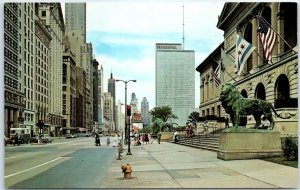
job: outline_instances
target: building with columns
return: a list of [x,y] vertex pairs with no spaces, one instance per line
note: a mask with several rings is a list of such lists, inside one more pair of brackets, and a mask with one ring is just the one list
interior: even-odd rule
[[[52,39],[50,32],[42,23],[38,15],[36,15],[35,24],[35,42],[34,44],[35,48],[34,77],[34,85],[33,87],[35,102],[36,119],[32,126],[33,126],[33,131],[32,129],[33,134],[38,134],[38,128],[35,124],[39,121],[44,121],[45,124],[48,124],[49,103],[49,90],[48,86],[49,82],[48,78],[49,74],[49,70],[48,63],[50,59],[49,53],[50,51],[50,43]],[[49,133],[51,129],[47,126],[43,132],[43,133]],[[26,120],[26,124],[29,124],[28,120]]]
[[41,18],[42,22],[47,28],[51,28],[50,34],[52,38],[50,45],[50,56],[48,64],[48,85],[49,95],[48,93],[49,99],[48,103],[49,105],[49,112],[48,119],[45,123],[49,124],[50,128],[50,131],[54,131],[61,127],[62,117],[63,119],[62,112],[62,72],[63,54],[64,50],[63,45],[63,41],[65,34],[65,27],[64,22],[61,5],[60,3],[39,3],[39,17]]
[[[283,135],[295,135],[298,131],[298,116],[297,112],[298,106],[298,59],[297,30],[297,4],[286,2],[274,2],[262,3],[258,2],[256,3],[225,3],[221,15],[217,24],[218,28],[224,31],[224,42],[211,53],[196,69],[200,74],[200,95],[201,99],[200,112],[200,116],[204,116],[208,114],[213,115],[222,116],[226,115],[225,111],[218,100],[220,90],[223,83],[229,82],[234,84],[244,97],[266,100],[272,102],[277,112],[282,115],[292,115],[290,119],[282,119],[273,115],[275,122],[275,130],[280,131]],[[270,63],[263,58],[264,52],[257,30],[259,29],[259,17],[261,17],[278,33],[272,53]],[[255,46],[257,52],[253,52],[246,62],[245,66],[240,75],[235,72],[234,56],[236,49],[236,39],[237,33],[250,43]],[[216,66],[215,62],[221,62],[229,58],[229,62],[224,64],[225,70],[221,72],[221,85],[214,87],[214,82],[212,74]],[[247,126],[253,126],[255,121],[252,116],[247,116]],[[224,54],[221,53],[224,48]]]
[[[21,60],[22,51],[17,51],[21,48],[21,44],[25,41],[22,38],[22,32],[25,29],[20,26],[21,21],[19,15],[19,13],[21,10],[19,3],[4,3],[4,122],[3,120],[4,128],[4,134],[8,137],[10,132],[10,128],[16,127],[23,126],[24,122],[24,112],[26,108],[30,105],[31,109],[30,114],[26,115],[29,125],[34,124],[33,102],[26,99],[25,98],[26,95],[24,89],[25,83],[24,79],[24,75],[22,71],[24,66],[22,58]],[[32,18],[26,14],[25,15],[29,18],[22,18],[30,21],[30,37],[35,35],[31,26]],[[30,4],[29,5],[30,14],[33,14],[32,8]],[[33,96],[33,92],[27,91],[26,92]],[[32,58],[26,54],[26,58]],[[30,73],[33,68],[31,64]],[[25,13],[21,12],[23,16],[23,14]],[[27,43],[32,43],[31,41]]]

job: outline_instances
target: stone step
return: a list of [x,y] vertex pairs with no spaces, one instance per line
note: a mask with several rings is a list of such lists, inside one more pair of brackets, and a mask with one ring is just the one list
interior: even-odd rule
[[[219,148],[220,144],[220,138],[219,134],[214,134],[216,135],[209,134],[208,136],[202,135],[191,138],[181,137],[179,140],[176,144],[187,146],[195,148],[203,149],[216,152]],[[172,143],[174,143],[173,140]]]

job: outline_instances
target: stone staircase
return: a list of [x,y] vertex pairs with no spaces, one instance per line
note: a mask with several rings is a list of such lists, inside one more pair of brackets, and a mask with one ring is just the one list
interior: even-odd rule
[[[203,134],[197,135],[193,137],[188,138],[188,137],[181,136],[179,137],[179,141],[175,144],[179,144],[182,145],[196,148],[203,149],[216,152],[219,148],[220,144],[220,136],[217,132],[217,134],[208,134],[207,136]],[[176,143],[174,142],[172,141],[172,143]]]

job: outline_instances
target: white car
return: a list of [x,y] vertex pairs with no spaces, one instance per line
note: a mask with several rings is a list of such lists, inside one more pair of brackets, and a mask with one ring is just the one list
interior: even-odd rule
[[52,137],[47,134],[41,134],[41,138],[43,142],[50,143],[53,141],[53,137]]

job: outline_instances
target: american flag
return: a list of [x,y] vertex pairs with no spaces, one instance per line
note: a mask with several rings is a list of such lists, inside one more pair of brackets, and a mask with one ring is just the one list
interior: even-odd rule
[[218,63],[218,65],[213,73],[213,77],[215,82],[215,85],[218,86],[221,84],[221,76],[220,78],[221,72],[221,63]]
[[267,24],[261,17],[259,20],[259,26],[258,33],[263,46],[263,52],[265,59],[269,61],[271,60],[272,52],[273,49],[275,44],[276,38],[276,34]]

